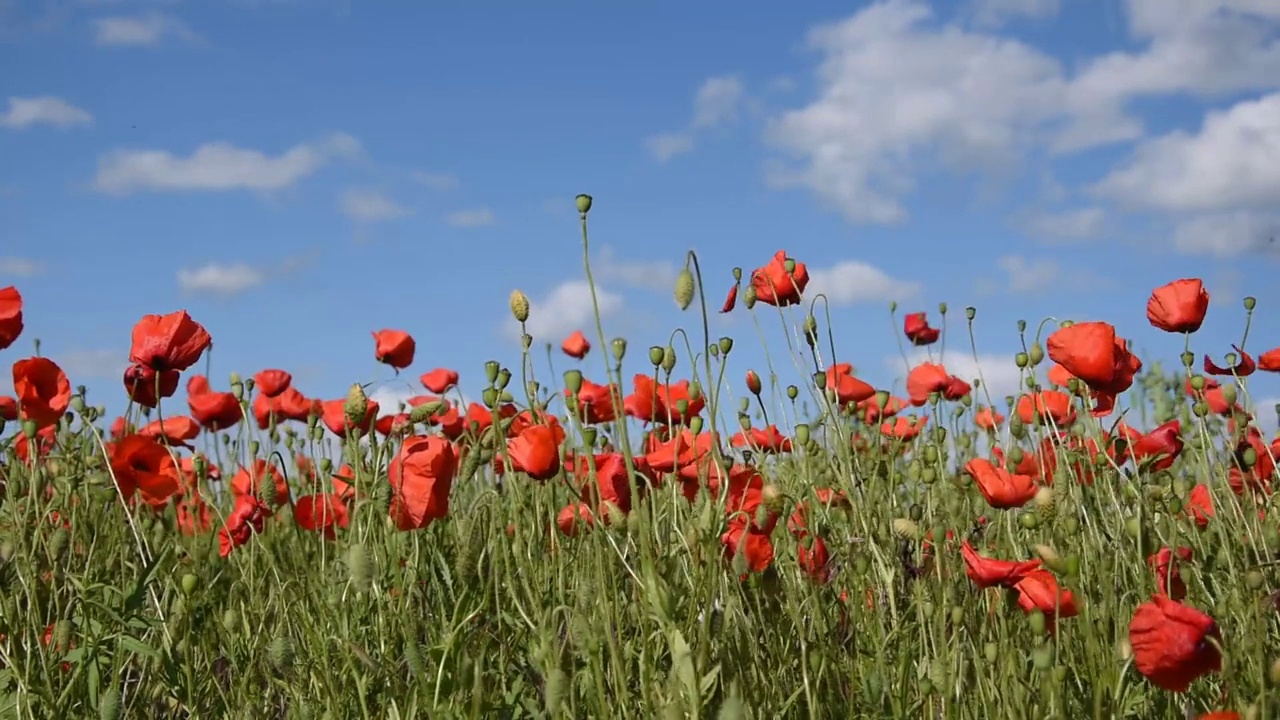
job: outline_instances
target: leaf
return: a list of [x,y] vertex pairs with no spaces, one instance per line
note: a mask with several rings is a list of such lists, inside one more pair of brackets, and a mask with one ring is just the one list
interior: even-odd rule
[[142,605],[147,588],[154,579],[160,567],[173,554],[173,545],[168,545],[156,556],[152,560],[138,579],[132,591],[125,601],[123,612],[127,615],[135,613]]

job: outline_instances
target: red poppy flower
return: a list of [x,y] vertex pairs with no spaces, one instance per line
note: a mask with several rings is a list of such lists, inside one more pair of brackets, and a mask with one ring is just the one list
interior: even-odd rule
[[561,348],[565,354],[576,359],[583,359],[591,349],[591,345],[581,330],[576,330],[563,341]]
[[1198,610],[1157,594],[1151,601],[1138,606],[1129,627],[1129,639],[1136,669],[1154,685],[1172,692],[1185,692],[1194,680],[1203,675],[1218,672],[1221,668],[1221,654],[1217,644],[1221,638],[1218,626],[1212,618]]
[[21,417],[32,420],[39,428],[55,425],[68,409],[71,397],[71,388],[67,376],[57,364],[47,358],[34,357],[14,362],[12,369],[13,384]]
[[407,367],[412,363],[416,349],[416,342],[408,333],[388,328],[372,333],[375,343],[375,359],[379,362],[389,365],[398,371]]

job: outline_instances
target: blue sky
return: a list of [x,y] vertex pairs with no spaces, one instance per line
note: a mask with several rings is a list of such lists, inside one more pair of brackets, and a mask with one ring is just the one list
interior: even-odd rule
[[[1202,277],[1214,298],[1197,350],[1221,355],[1241,335],[1245,294],[1259,299],[1249,349],[1280,346],[1280,295],[1273,288],[1280,201],[1280,0],[985,0],[861,3],[363,3],[332,1],[0,0],[0,204],[0,285],[17,284],[27,300],[27,334],[5,357],[23,358],[34,338],[100,401],[122,410],[120,382],[132,325],[143,313],[186,309],[214,335],[213,384],[224,388],[227,374],[283,366],[309,396],[339,397],[350,383],[392,380],[373,360],[370,331],[385,327],[409,330],[419,342],[416,363],[378,397],[407,396],[417,375],[439,365],[457,368],[473,392],[485,359],[518,359],[506,298],[515,287],[530,294],[538,345],[593,326],[584,300],[575,193],[593,194],[592,235],[608,333],[629,338],[636,371],[673,327],[701,325],[675,309],[669,284],[689,248],[699,251],[712,305],[721,302],[735,264],[749,271],[781,248],[805,263],[832,300],[839,354],[881,387],[906,374],[886,305],[896,299],[902,312],[952,307],[947,363],[962,377],[981,369],[1001,395],[1011,389],[1017,318],[1107,319],[1150,360],[1174,364],[1182,342],[1150,329],[1143,313],[1150,288],[1177,277]],[[713,333],[737,338],[731,377],[764,362],[754,327],[743,312],[713,319]],[[962,325],[965,305],[977,305],[978,362],[972,359]],[[1255,375],[1252,392],[1269,404],[1280,395],[1280,381]],[[779,341],[777,316],[762,315],[770,340]],[[783,383],[806,377],[783,362]]]

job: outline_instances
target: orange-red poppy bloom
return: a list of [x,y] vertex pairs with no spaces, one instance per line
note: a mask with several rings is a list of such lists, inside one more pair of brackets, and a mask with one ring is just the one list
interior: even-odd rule
[[972,478],[989,505],[998,509],[1006,509],[1020,507],[1032,499],[1039,490],[1034,480],[1030,475],[1014,474],[983,458],[973,458],[964,467],[965,472]]
[[[617,410],[623,406],[623,400],[615,385],[599,385],[584,378],[576,396],[576,402],[569,403],[570,409],[578,418],[580,422],[588,425],[613,421],[616,417]],[[571,390],[565,389],[566,398],[574,398]]]
[[409,334],[403,331],[391,329],[384,329],[372,333],[375,343],[375,359],[379,362],[390,366],[398,371],[407,367],[413,362],[416,349],[416,342]]
[[131,362],[145,366],[157,372],[187,370],[212,344],[210,335],[202,325],[195,321],[184,310],[164,315],[150,314],[143,317],[133,328],[129,358]]
[[835,392],[838,404],[843,408],[848,405],[863,402],[875,396],[876,391],[874,387],[854,375],[854,367],[849,363],[837,363],[826,369],[825,389]]
[[563,341],[561,348],[565,354],[576,359],[583,359],[591,349],[591,345],[581,330],[576,330]]
[[263,533],[266,518],[271,517],[271,509],[259,502],[255,496],[246,494],[237,496],[232,509],[218,535],[220,552],[220,556],[225,558],[236,548],[249,542],[253,535]]
[[306,530],[322,533],[329,540],[336,539],[336,528],[345,529],[349,526],[349,511],[343,499],[335,493],[321,493],[300,497],[293,506],[293,516],[296,524]]
[[200,425],[195,420],[187,416],[180,415],[158,419],[138,430],[137,434],[163,440],[170,446],[190,447],[189,442],[197,437],[200,431]]
[[560,426],[542,425],[531,425],[507,442],[508,455],[515,470],[524,473],[535,480],[544,481],[556,476],[561,469],[560,446],[566,436]]
[[624,407],[627,414],[639,420],[656,424],[687,423],[690,418],[700,413],[705,406],[706,398],[700,391],[691,386],[688,380],[659,384],[647,375],[637,373],[634,377],[634,392],[625,398]]
[[389,513],[400,530],[424,529],[433,521],[447,516],[449,509],[449,496],[458,465],[458,453],[453,444],[444,438],[432,435],[408,437],[390,464],[388,472],[393,494]]
[[1219,628],[1214,620],[1203,612],[1161,595],[1155,595],[1152,600],[1138,607],[1129,625],[1129,639],[1136,669],[1154,685],[1170,692],[1185,692],[1194,680],[1203,675],[1221,671],[1221,653],[1217,644],[1221,638]]
[[277,469],[275,465],[262,458],[256,458],[249,468],[241,467],[229,482],[233,494],[238,496],[245,495],[252,495],[256,497],[261,497],[263,493],[263,484],[269,481],[274,492],[273,505],[279,506],[290,502],[290,491],[284,475]]
[[181,491],[181,479],[178,466],[170,451],[153,437],[136,434],[124,437],[110,446],[110,464],[118,486],[125,499],[132,498],[135,492],[141,493],[144,501],[153,508],[162,508]]
[[445,368],[436,368],[424,374],[420,377],[420,381],[431,393],[442,394],[459,382],[459,375],[456,371]]
[[1234,364],[1226,366],[1218,366],[1208,355],[1204,355],[1203,364],[1204,372],[1210,375],[1246,377],[1254,373],[1257,367],[1253,358],[1239,347],[1232,345],[1237,354],[1237,359]]
[[213,431],[223,430],[234,426],[242,420],[243,416],[240,403],[232,392],[212,392],[207,378],[202,375],[193,375],[187,383],[187,401],[192,416],[203,428]]
[[16,398],[9,396],[0,396],[0,420],[5,421],[14,421],[18,419],[19,415],[18,404]]
[[11,286],[0,289],[0,350],[4,350],[12,345],[21,334],[24,328],[23,317],[23,303],[21,295],[16,287]]
[[67,410],[71,399],[71,387],[67,376],[57,364],[47,358],[34,357],[15,362],[12,367],[13,384],[21,417],[31,420],[40,428],[55,425]]
[[1200,329],[1206,314],[1210,299],[1209,294],[1200,279],[1179,279],[1157,288],[1152,293],[1147,304],[1147,319],[1153,327],[1170,333],[1193,333]]
[[[803,292],[810,280],[806,264],[789,258],[784,250],[779,250],[767,264],[751,272],[749,281],[758,302],[778,307],[783,307],[799,303]],[[732,310],[736,302],[737,285],[735,285],[725,302],[722,312]]]
[[926,312],[920,312],[907,314],[904,319],[904,334],[914,346],[926,346],[937,342],[940,336],[940,329],[929,326]]
[[272,398],[281,394],[291,386],[292,378],[291,374],[286,371],[278,369],[264,369],[253,376],[254,385],[260,394]]
[[1054,575],[1046,569],[1038,569],[1030,572],[1014,585],[1019,605],[1027,614],[1038,609],[1050,622],[1050,628],[1055,627],[1057,619],[1071,618],[1078,614],[1078,608],[1073,593],[1060,587]]
[[1256,363],[1257,369],[1269,372],[1280,372],[1280,346],[1267,351],[1258,356]]
[[1135,375],[1142,367],[1142,362],[1127,349],[1127,343],[1116,335],[1114,326],[1104,322],[1081,322],[1059,329],[1050,335],[1046,343],[1049,357],[1061,365],[1072,375],[1083,381],[1093,390],[1112,395],[1122,393],[1131,386]]
[[1187,590],[1186,585],[1180,574],[1180,564],[1193,561],[1193,548],[1183,546],[1175,550],[1168,547],[1163,547],[1156,553],[1148,557],[1148,564],[1154,573],[1159,594],[1179,601],[1185,598]]

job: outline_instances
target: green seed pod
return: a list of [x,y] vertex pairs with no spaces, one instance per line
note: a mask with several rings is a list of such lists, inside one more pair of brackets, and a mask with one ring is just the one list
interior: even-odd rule
[[199,588],[199,577],[194,574],[188,573],[181,578],[180,585],[183,594],[188,597],[192,596]]
[[530,303],[526,294],[520,290],[513,290],[509,298],[509,304],[510,310],[513,316],[518,322],[523,323],[527,322],[530,312]]
[[675,348],[669,345],[662,350],[662,355],[661,366],[665,372],[670,373],[675,369],[678,358]]
[[651,346],[649,350],[649,358],[651,363],[655,369],[661,366],[663,362],[665,351],[663,347],[659,346]]
[[786,392],[788,399],[793,401],[797,399],[799,391],[798,387],[794,385],[787,385]]
[[1031,367],[1036,367],[1044,360],[1045,352],[1042,346],[1037,342],[1032,345],[1028,353],[1028,359]]
[[965,308],[965,314],[968,321],[973,321],[976,316],[976,307],[970,306]]
[[721,352],[726,355],[730,353],[733,347],[734,342],[731,337],[726,336],[719,338],[718,345]]
[[627,341],[623,338],[614,338],[611,342],[611,351],[616,362],[620,364],[624,359],[627,347]]
[[575,204],[579,213],[584,216],[588,214],[592,206],[593,200],[592,196],[587,194],[578,194],[575,199]]
[[241,622],[239,614],[234,608],[227,608],[222,615],[221,623],[225,631],[229,634],[233,636],[237,635],[241,627]]
[[1047,619],[1043,612],[1038,609],[1033,609],[1028,616],[1028,622],[1032,632],[1039,636],[1044,634],[1047,629]]
[[805,423],[800,423],[795,426],[795,439],[799,444],[804,445],[808,443],[811,437],[811,431],[809,425]]

